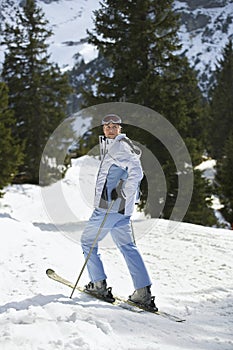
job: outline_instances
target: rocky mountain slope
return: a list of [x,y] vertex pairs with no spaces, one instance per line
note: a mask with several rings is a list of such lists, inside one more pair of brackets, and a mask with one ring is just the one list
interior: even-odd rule
[[222,50],[228,40],[233,39],[233,0],[181,0],[179,1],[175,1],[175,7],[181,16],[181,26],[179,35],[183,46],[183,50],[189,59],[191,65],[195,67],[198,72],[201,87],[206,92],[209,82],[210,73],[215,70],[215,66],[222,53]]

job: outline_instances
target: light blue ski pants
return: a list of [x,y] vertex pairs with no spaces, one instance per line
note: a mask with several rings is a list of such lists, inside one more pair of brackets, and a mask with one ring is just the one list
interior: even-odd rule
[[[93,250],[87,263],[87,268],[91,282],[95,282],[103,280],[107,278],[106,273],[105,275],[103,264],[101,260],[100,254],[98,254],[98,242],[100,241],[110,232],[113,240],[123,255],[132,278],[135,290],[152,284],[143,260],[137,248],[132,239],[132,234],[130,221],[130,217],[119,213],[111,213],[107,214],[107,218],[99,236],[97,243]],[[106,212],[105,210],[95,209],[84,230],[81,239],[81,244],[85,258],[87,257],[95,239],[98,231],[104,219]]]

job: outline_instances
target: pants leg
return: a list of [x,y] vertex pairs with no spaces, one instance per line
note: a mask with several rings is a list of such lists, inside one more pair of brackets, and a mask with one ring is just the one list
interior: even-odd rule
[[125,216],[121,217],[112,229],[111,232],[112,237],[117,246],[123,255],[132,278],[135,290],[152,284],[146,268],[144,262],[140,253],[137,247],[133,242],[132,238],[132,234],[130,222],[130,217]]
[[[123,255],[132,278],[135,289],[139,289],[152,284],[146,268],[140,253],[132,240],[132,234],[130,222],[130,217],[117,213],[109,213],[106,221],[102,229],[95,247],[87,263],[87,267],[90,278],[93,283],[107,278],[100,255],[98,252],[98,242],[102,240],[110,230],[113,240]],[[98,232],[99,228],[104,220],[105,212],[97,209],[93,213],[81,237],[81,244],[85,258],[87,257]]]
[[[107,219],[102,229],[97,242],[91,254],[87,263],[87,267],[89,275],[91,282],[95,282],[106,279],[107,277],[105,273],[103,265],[100,254],[98,252],[98,244],[107,234],[111,229],[115,222],[112,222],[113,214],[108,214]],[[106,212],[96,209],[93,213],[86,226],[81,237],[81,244],[85,259],[88,255],[95,239],[99,229],[104,219]]]

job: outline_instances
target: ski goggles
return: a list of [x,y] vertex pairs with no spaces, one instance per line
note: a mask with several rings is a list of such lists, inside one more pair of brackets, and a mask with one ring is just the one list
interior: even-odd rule
[[121,119],[118,115],[114,114],[109,114],[105,116],[102,120],[102,125],[105,125],[111,123],[117,124],[121,124]]

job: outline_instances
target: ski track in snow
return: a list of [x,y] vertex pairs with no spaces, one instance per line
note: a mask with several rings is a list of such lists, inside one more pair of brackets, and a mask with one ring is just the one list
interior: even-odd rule
[[[8,187],[4,198],[0,201],[0,263],[1,281],[0,314],[0,350],[40,350],[67,349],[98,350],[102,349],[145,350],[175,350],[179,349],[222,350],[233,350],[232,332],[233,324],[233,262],[232,251],[233,235],[231,230],[209,228],[185,223],[180,224],[164,220],[153,219],[144,221],[135,220],[134,225],[138,245],[153,280],[152,290],[156,297],[156,302],[160,309],[185,318],[186,322],[181,324],[147,313],[136,314],[103,302],[92,299],[87,295],[75,291],[73,299],[68,298],[72,290],[47,278],[45,271],[49,266],[69,280],[75,282],[83,263],[83,258],[80,246],[57,230],[49,220],[41,202],[39,187],[29,185]],[[106,248],[103,244],[101,251],[108,278],[108,284],[112,286],[116,295],[127,297],[134,289],[123,259],[118,251],[112,247]],[[77,221],[77,231],[82,232],[85,221]],[[88,280],[86,270],[79,283],[83,286]],[[70,181],[66,181],[66,186],[75,185]],[[70,223],[72,233],[76,223]],[[75,179],[72,174],[68,179]],[[143,236],[143,229],[148,233]],[[74,171],[71,167],[70,174]]]

